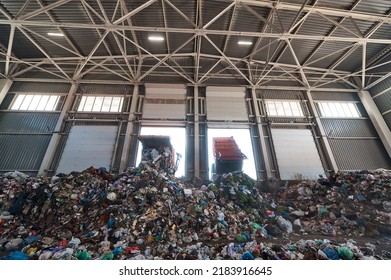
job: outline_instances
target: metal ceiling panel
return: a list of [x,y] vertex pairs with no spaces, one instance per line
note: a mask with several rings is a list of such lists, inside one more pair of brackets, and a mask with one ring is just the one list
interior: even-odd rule
[[355,9],[355,11],[360,12],[366,13],[381,14],[386,14],[387,10],[388,12],[390,8],[390,2],[387,0],[364,0],[366,1],[361,1]]
[[316,6],[319,7],[325,7],[339,9],[345,10],[350,9],[350,8],[354,2],[357,2],[354,0],[337,0],[339,1],[331,0],[318,0]]
[[[164,24],[164,20],[162,10],[161,1],[157,1],[152,4],[134,15],[130,18],[133,25],[135,26],[158,27],[165,27]],[[140,5],[145,3],[145,1],[127,1],[128,11],[130,12],[135,9],[139,7]]]
[[[252,13],[247,10],[243,7],[236,7],[235,13],[232,19],[233,21],[231,30],[237,31],[254,32],[259,32],[264,27],[265,23]],[[255,13],[264,19],[266,19],[270,10],[268,9],[257,7],[251,7],[250,9]]]
[[[196,71],[190,68],[188,61],[192,61],[193,68],[200,61],[200,74],[205,73],[214,65],[204,64],[204,57],[211,56],[214,60],[225,59],[231,67],[239,60],[255,59],[269,62],[277,67],[296,66],[296,60],[285,43],[277,43],[289,39],[300,64],[317,61],[308,65],[330,71],[341,70],[352,73],[361,67],[362,54],[359,48],[353,52],[334,70],[330,69],[347,51],[346,47],[359,43],[359,34],[374,30],[374,34],[362,40],[371,40],[367,45],[366,61],[373,63],[387,62],[391,57],[381,55],[387,54],[391,39],[390,20],[387,16],[390,4],[384,0],[319,0],[315,1],[289,0],[279,0],[273,10],[267,1],[248,1],[242,2],[223,0],[198,1],[166,0],[149,1],[141,0],[105,1],[85,0],[81,1],[11,0],[2,0],[1,4],[5,12],[12,18],[22,14],[17,25],[39,33],[30,35],[34,43],[16,29],[13,45],[10,36],[10,27],[16,21],[8,21],[2,12],[0,20],[0,42],[5,50],[12,45],[12,51],[17,58],[27,62],[27,59],[36,58],[32,63],[38,62],[43,59],[48,61],[43,70],[39,71],[30,66],[32,73],[26,73],[18,77],[49,77],[45,70],[65,76],[58,68],[72,77],[77,65],[82,65],[82,72],[95,68],[86,75],[74,78],[100,78],[136,81],[138,75],[131,75],[128,66],[124,62],[123,53],[112,33],[114,31],[128,56],[139,56],[137,61],[151,62],[148,58],[157,55],[171,55],[176,49],[175,60],[179,54],[186,54],[182,71],[193,78]],[[163,63],[148,75],[154,75],[153,80],[165,80],[169,77],[187,82],[192,82]],[[243,78],[234,68],[213,79],[227,79],[232,78],[246,85],[251,85],[248,70],[241,71],[247,78]],[[366,80],[370,82],[389,70],[387,66],[372,71],[368,70]],[[66,37],[60,38],[46,37],[54,42],[43,39],[51,28],[62,30]],[[202,43],[199,51],[196,38],[178,51],[179,46],[194,35],[200,35]],[[104,67],[93,67],[105,59],[117,59],[121,67],[105,62]],[[239,47],[236,42],[242,37],[251,41],[252,45],[246,47]],[[151,42],[147,37],[152,34],[163,35],[164,40],[160,42]],[[8,62],[0,61],[3,75],[8,68]],[[180,67],[172,59],[168,57],[166,63],[173,67]],[[147,65],[143,67],[143,73],[153,66]],[[324,81],[329,81],[333,77],[331,73]],[[105,39],[100,39],[105,32],[109,32]],[[250,54],[257,49],[262,49],[253,55]],[[311,83],[315,82],[316,77],[311,77]],[[114,22],[112,27],[105,22]],[[212,45],[203,35],[211,39]],[[130,57],[131,65],[136,62]],[[41,6],[48,7],[43,12]],[[296,27],[288,32],[292,25]],[[305,72],[314,70],[305,68]],[[271,71],[268,76],[276,74]],[[67,62],[59,61],[67,58]],[[372,58],[380,59],[373,62]],[[125,34],[125,40],[120,34]]]

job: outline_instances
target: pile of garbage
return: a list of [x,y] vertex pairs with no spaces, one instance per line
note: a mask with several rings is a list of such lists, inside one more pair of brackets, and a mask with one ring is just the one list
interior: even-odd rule
[[[111,174],[104,169],[91,167],[81,172],[34,178],[19,172],[10,172],[0,176],[0,255],[4,259],[214,259],[390,259],[390,252],[379,254],[374,244],[357,245],[352,237],[376,237],[382,235],[391,235],[391,172],[387,170],[366,171],[337,174],[328,178],[322,178],[316,181],[306,181],[290,186],[283,186],[276,192],[263,192],[256,182],[240,171],[219,176],[215,181],[196,186],[180,178],[175,178],[167,164],[166,156],[151,155],[152,150],[145,153],[140,165],[119,174]],[[318,234],[329,238],[341,236],[351,238],[346,242],[338,243],[323,239],[305,239],[308,234]],[[299,241],[278,243],[279,238],[287,240],[294,236],[302,237]]]

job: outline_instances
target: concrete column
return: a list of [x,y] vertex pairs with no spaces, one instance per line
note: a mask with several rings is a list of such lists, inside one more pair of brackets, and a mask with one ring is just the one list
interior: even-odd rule
[[12,85],[13,81],[9,79],[0,79],[0,104],[2,103],[5,97]]
[[330,145],[319,115],[317,111],[310,90],[306,90],[306,95],[310,112],[313,115],[315,124],[318,128],[321,138],[321,143],[326,153],[326,159],[328,162],[332,171],[336,172],[338,171],[338,167],[334,156]]
[[[256,118],[256,122],[260,139],[259,138],[259,143],[256,144],[260,145],[260,148],[261,149],[267,178],[273,177],[272,176],[272,172],[271,163],[267,149],[266,144],[265,137],[262,125],[260,121],[261,115],[261,113],[258,106],[257,101],[256,91],[254,87],[251,90],[252,104],[254,108],[255,112],[254,113]],[[256,178],[260,180],[265,178]],[[259,167],[256,168],[259,169]]]
[[68,94],[60,115],[58,119],[50,141],[47,149],[38,172],[38,176],[45,175],[51,164],[59,142],[61,135],[60,136],[62,126],[66,116],[69,110],[71,110],[75,97],[76,92],[79,84],[73,83]]
[[386,123],[383,117],[374,101],[369,92],[364,90],[358,91],[358,95],[364,107],[367,112],[369,117],[377,132],[387,152],[389,157],[391,158],[391,132]]
[[194,88],[194,162],[194,168],[195,172],[194,176],[196,177],[200,177],[200,138],[199,117],[199,102],[198,104],[199,98],[199,92],[198,85],[195,85]]
[[127,125],[124,141],[122,153],[121,155],[120,170],[121,171],[125,170],[129,165],[130,153],[136,151],[131,151],[131,143],[135,136],[133,135],[134,129],[134,122],[136,118],[137,107],[139,94],[139,85],[135,83],[132,96],[132,100],[131,102],[129,115]]

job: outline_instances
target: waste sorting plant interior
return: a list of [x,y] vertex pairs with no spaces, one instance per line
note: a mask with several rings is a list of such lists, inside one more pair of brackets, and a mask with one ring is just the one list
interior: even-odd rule
[[0,0],[0,260],[125,260],[195,259],[199,260],[308,259],[372,260],[391,259],[391,8],[388,0],[187,0]]

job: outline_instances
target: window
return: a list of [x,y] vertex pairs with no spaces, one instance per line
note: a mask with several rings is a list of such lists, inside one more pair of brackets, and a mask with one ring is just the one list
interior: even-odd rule
[[120,112],[122,108],[123,101],[123,97],[103,96],[83,96],[79,105],[78,110],[78,111],[91,112]]
[[297,101],[277,101],[267,100],[266,103],[266,108],[268,115],[272,116],[299,117],[304,116],[302,109],[299,102]]
[[55,111],[57,108],[59,103],[60,97],[61,96],[55,95],[34,95],[18,94],[15,99],[10,109],[13,110],[17,110],[40,111]]
[[349,118],[353,117],[354,118],[360,117],[360,114],[355,103],[353,102],[319,102],[317,103],[321,117],[334,117]]

